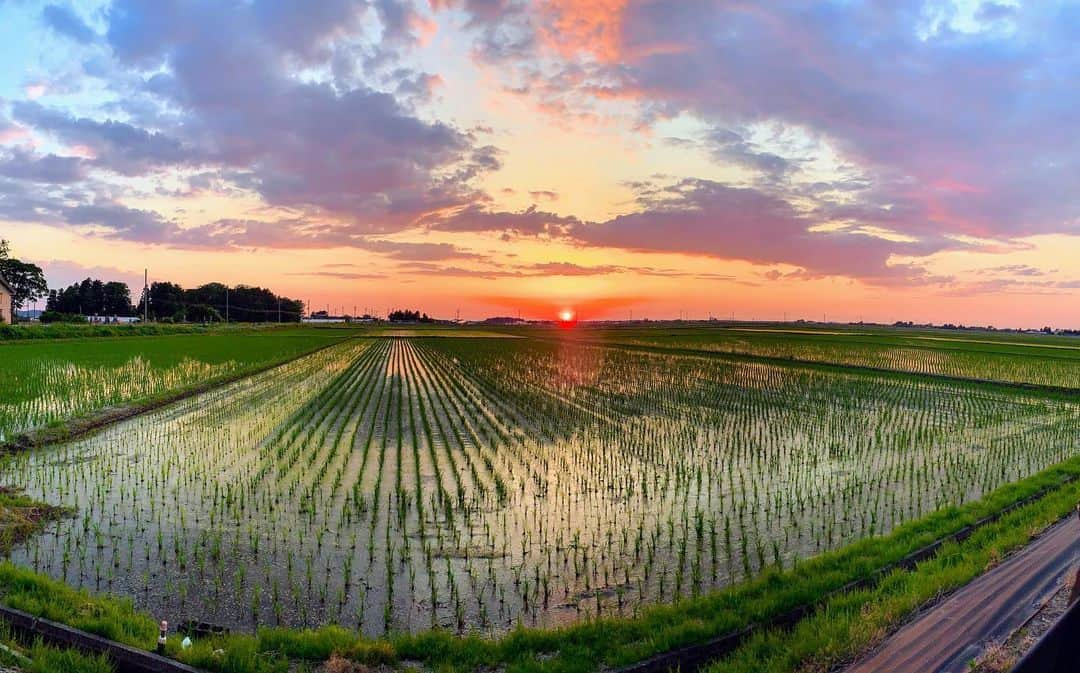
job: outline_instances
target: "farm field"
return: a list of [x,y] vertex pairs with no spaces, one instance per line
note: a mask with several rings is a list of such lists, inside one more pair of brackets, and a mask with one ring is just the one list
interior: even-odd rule
[[437,627],[459,632],[502,633],[517,624],[554,626],[597,615],[634,616],[645,606],[697,596],[896,527],[945,507],[962,504],[1077,455],[1080,445],[1080,405],[1070,398],[989,385],[767,362],[729,360],[683,352],[635,351],[542,334],[542,338],[364,338],[347,340],[301,359],[104,429],[94,436],[6,459],[4,482],[25,487],[27,495],[78,510],[14,552],[14,562],[79,587],[131,597],[141,609],[175,620],[196,619],[243,630],[260,625],[312,626],[338,622],[372,636]]
[[1063,388],[1080,388],[1080,338],[983,333],[957,333],[886,329],[875,327],[828,330],[819,328],[773,328],[764,327],[701,328],[630,328],[583,330],[580,339],[670,349],[687,349],[892,370],[922,374]]
[[139,336],[46,340],[24,340],[0,343],[0,363],[0,443],[24,432],[89,414],[107,407],[130,403],[236,375],[306,353],[355,334],[344,330],[335,332],[298,327],[291,328],[248,330],[223,330],[202,334],[181,334],[166,336]]

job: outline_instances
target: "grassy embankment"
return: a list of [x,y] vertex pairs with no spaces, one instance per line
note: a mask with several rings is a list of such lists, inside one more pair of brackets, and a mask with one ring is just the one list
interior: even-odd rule
[[47,325],[31,324],[0,324],[0,341],[44,340],[111,337],[148,336],[203,333],[219,328],[199,325],[141,324],[123,325],[101,325],[56,323]]
[[892,572],[874,588],[850,593],[830,599],[810,617],[802,621],[791,632],[769,631],[756,634],[735,652],[710,666],[709,673],[775,673],[803,671],[827,671],[855,660],[860,654],[877,646],[912,614],[925,605],[968,583],[1000,562],[1005,555],[1024,546],[1033,534],[1048,526],[1075,507],[1080,490],[1074,482],[1029,506],[1021,508],[980,529],[964,542],[945,544],[935,557],[919,565],[913,572]]
[[115,667],[105,655],[93,655],[69,648],[57,648],[46,645],[39,641],[28,644],[21,643],[13,637],[0,624],[0,668],[25,673],[114,673]]
[[[1047,495],[982,528],[961,544],[950,544],[911,572],[894,572],[874,588],[835,597],[790,633],[760,634],[720,666],[736,670],[792,670],[809,662],[825,664],[849,658],[879,637],[919,605],[940,592],[967,582],[1006,554],[1027,542],[1031,534],[1072,510],[1080,494],[1080,479],[1064,484],[1063,480],[1080,476],[1080,456],[999,490],[979,501],[946,509],[901,526],[886,536],[867,539],[785,569],[771,568],[755,579],[704,597],[646,609],[638,618],[604,618],[550,630],[520,628],[501,638],[461,637],[438,631],[370,641],[346,629],[330,626],[315,630],[263,629],[256,635],[235,635],[198,640],[193,648],[181,652],[177,636],[169,640],[168,652],[180,660],[210,670],[234,673],[286,671],[291,662],[319,663],[336,654],[363,664],[419,661],[436,670],[467,671],[491,667],[514,671],[578,672],[628,664],[671,649],[708,640],[811,602],[854,580],[862,578],[928,544],[1032,494],[1048,489]],[[137,647],[153,649],[157,634],[155,618],[135,611],[130,601],[85,593],[8,563],[0,566],[0,599],[5,604]]]
[[[68,324],[58,323],[45,325],[21,323],[14,325],[0,323],[0,342],[11,341],[39,341],[75,339],[162,336],[197,334],[224,334],[248,332],[305,332],[330,330],[329,326],[313,326],[294,323],[274,323],[184,324],[154,323],[119,325]],[[340,325],[338,329],[356,331],[359,327],[351,325]]]
[[[74,650],[50,647],[38,642],[25,646],[14,639],[4,624],[0,624],[0,667],[32,673],[109,673],[114,669],[106,657],[87,655]],[[0,553],[6,553],[16,544],[33,535],[49,522],[66,515],[66,510],[33,500],[10,488],[0,488]]]

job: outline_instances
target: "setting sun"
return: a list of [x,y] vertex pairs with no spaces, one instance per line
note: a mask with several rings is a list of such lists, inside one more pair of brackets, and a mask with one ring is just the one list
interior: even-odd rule
[[569,309],[564,309],[559,312],[559,317],[560,321],[565,322],[570,322],[574,320],[575,315],[573,311]]

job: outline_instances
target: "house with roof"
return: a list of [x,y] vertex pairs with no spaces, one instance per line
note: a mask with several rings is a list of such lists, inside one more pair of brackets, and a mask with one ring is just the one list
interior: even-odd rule
[[14,291],[1,274],[0,276],[0,323],[12,323],[13,299]]

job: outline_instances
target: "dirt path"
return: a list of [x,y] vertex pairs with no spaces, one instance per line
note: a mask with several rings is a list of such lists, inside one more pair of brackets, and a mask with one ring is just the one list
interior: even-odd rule
[[1057,590],[1064,575],[1080,561],[1080,521],[1074,515],[1047,530],[1028,546],[1005,560],[1002,564],[976,579],[899,630],[879,648],[848,669],[847,673],[957,673],[968,669],[969,662],[981,654],[987,643],[1000,641],[1032,614],[1045,598]]

